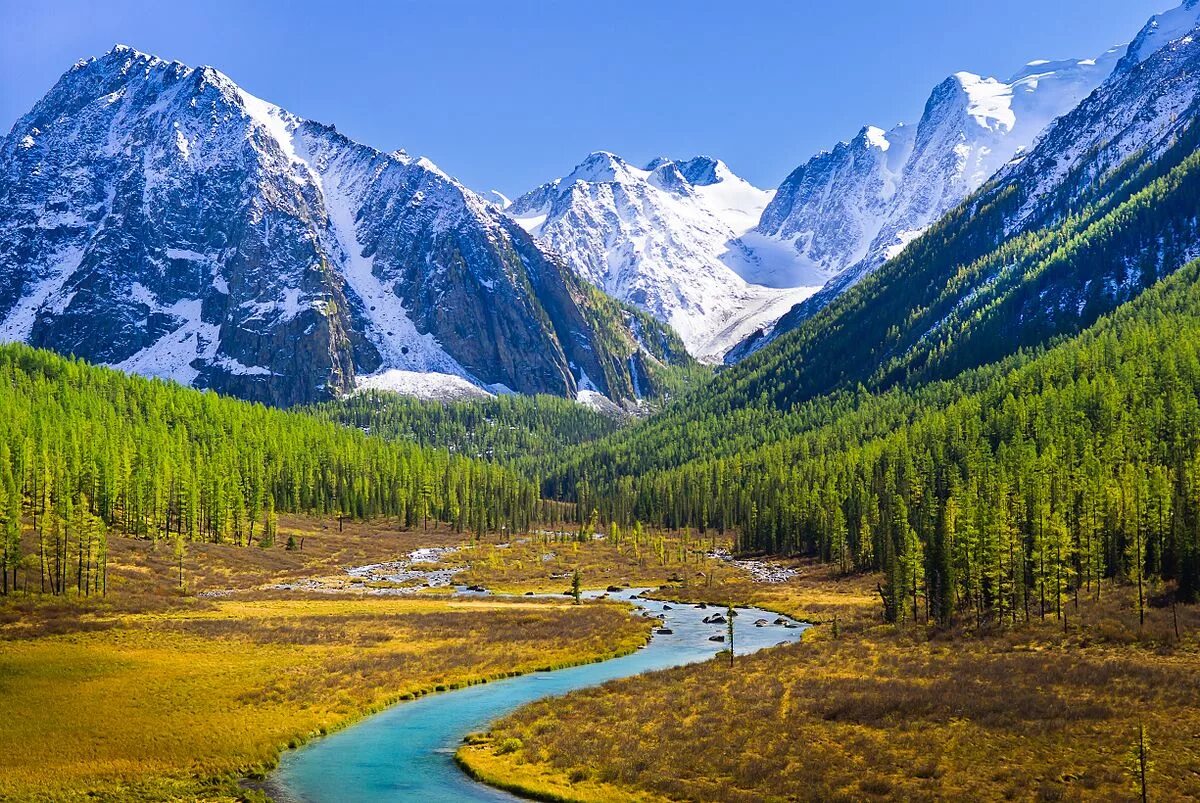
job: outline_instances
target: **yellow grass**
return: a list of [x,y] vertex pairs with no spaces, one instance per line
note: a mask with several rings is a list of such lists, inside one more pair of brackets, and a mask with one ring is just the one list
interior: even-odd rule
[[169,550],[146,542],[114,538],[111,593],[104,599],[18,597],[0,602],[0,731],[0,800],[232,799],[240,795],[236,778],[272,767],[280,751],[398,700],[514,674],[598,660],[637,649],[648,638],[649,622],[632,617],[626,607],[597,603],[575,606],[564,601],[313,595],[247,590],[316,573],[335,573],[345,566],[396,558],[421,545],[456,543],[459,537],[445,531],[404,533],[385,524],[349,525],[339,534],[336,523],[292,519],[284,526],[307,533],[304,552],[223,545],[191,545],[184,567],[189,589],[244,589],[229,597],[201,598],[179,592]]
[[[1054,618],[1009,631],[929,633],[915,627],[901,633],[864,607],[875,584],[872,578],[837,579],[826,569],[807,569],[800,580],[777,587],[756,588],[750,599],[826,622],[800,644],[739,658],[733,671],[716,661],[624,680],[527,706],[494,726],[486,738],[459,751],[459,761],[484,777],[515,779],[529,793],[555,800],[591,800],[593,783],[617,789],[611,798],[640,795],[676,800],[853,800],[1134,799],[1135,786],[1129,763],[1139,723],[1144,723],[1151,743],[1150,795],[1154,800],[1200,799],[1200,619],[1200,609],[1179,609],[1182,642],[1175,641],[1170,609],[1151,610],[1142,629],[1128,588],[1106,588],[1102,602],[1083,600],[1065,628]],[[832,639],[832,615],[846,626]]]
[[640,792],[596,781],[589,778],[577,777],[573,780],[565,774],[530,764],[515,764],[499,754],[486,746],[465,746],[456,753],[458,764],[472,777],[486,784],[522,796],[544,801],[571,803],[611,803],[618,800],[627,803],[660,803],[668,799],[646,792]]
[[689,533],[648,533],[638,545],[627,535],[622,543],[614,544],[605,539],[579,542],[569,536],[563,541],[542,533],[520,537],[502,546],[486,542],[472,547],[447,560],[465,562],[467,569],[459,578],[465,584],[475,584],[510,593],[538,592],[561,593],[569,589],[573,572],[578,569],[584,589],[603,589],[612,585],[623,587],[656,587],[666,584],[674,584],[689,589],[701,589],[723,578],[733,579],[741,574],[726,564],[706,557],[705,553],[714,546],[728,546],[727,539],[714,540],[712,535],[702,537],[694,531]]

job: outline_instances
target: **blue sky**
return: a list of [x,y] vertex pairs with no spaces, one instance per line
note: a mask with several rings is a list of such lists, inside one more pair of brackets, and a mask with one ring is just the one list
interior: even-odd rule
[[249,91],[303,116],[334,124],[348,135],[382,149],[402,148],[428,157],[475,189],[515,194],[567,171],[591,150],[609,149],[639,163],[658,155],[714,154],[759,186],[771,187],[812,154],[854,134],[861,126],[917,119],[931,86],[958,69],[1006,78],[1028,60],[1091,56],[1132,37],[1150,15],[1172,6],[1173,0],[940,0],[825,2],[819,0],[712,2],[705,0],[616,0],[611,2],[506,0],[216,2],[176,3],[112,0],[105,2],[0,0],[0,126],[6,132],[75,60],[105,52],[116,42],[195,65],[211,63]]

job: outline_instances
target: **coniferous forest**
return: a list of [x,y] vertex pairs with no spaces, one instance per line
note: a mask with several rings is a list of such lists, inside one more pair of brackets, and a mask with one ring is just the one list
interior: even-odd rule
[[[540,515],[536,483],[500,466],[400,441],[387,442],[315,417],[272,409],[152,380],[136,378],[19,345],[0,346],[0,492],[5,590],[17,586],[61,594],[68,589],[90,593],[103,590],[106,540],[115,535],[249,545],[269,545],[276,536],[277,514],[284,512],[358,518],[394,517],[414,528],[439,520],[464,533],[523,528]],[[36,551],[23,555],[19,526],[24,519],[36,534]]]
[[861,395],[811,403],[798,417],[827,422],[744,454],[693,462],[610,484],[577,483],[583,509],[598,504],[602,514],[626,522],[638,519],[661,526],[736,529],[743,550],[814,555],[848,570],[885,572],[884,602],[890,619],[930,618],[947,624],[956,614],[1006,621],[1066,613],[1064,605],[1079,594],[1101,594],[1104,583],[1115,580],[1137,584],[1144,605],[1148,577],[1174,581],[1181,600],[1194,601],[1200,586],[1200,322],[1200,265],[1193,264],[1081,335],[1049,348],[1026,351],[953,381],[873,396]]
[[[1200,584],[1200,265],[1190,265],[1076,337],[1028,350],[949,380],[871,394],[861,388],[801,404],[787,414],[759,412],[761,445],[624,477],[587,476],[586,452],[627,435],[613,419],[563,400],[515,397],[445,406],[390,397],[365,396],[306,412],[284,412],[101,369],[21,346],[3,347],[4,413],[0,421],[0,484],[4,489],[4,588],[30,582],[48,591],[100,589],[108,534],[247,544],[273,540],[279,511],[358,518],[397,517],[412,527],[439,520],[466,532],[524,529],[546,513],[538,488],[578,503],[578,520],[735,532],[743,551],[813,555],[847,570],[884,572],[883,603],[889,618],[949,621],[956,616],[1013,622],[1033,616],[1068,616],[1065,605],[1080,594],[1100,595],[1106,581],[1138,584],[1144,605],[1151,579],[1171,582],[1178,600],[1195,601]],[[37,554],[22,554],[17,524],[23,517],[37,533]]]

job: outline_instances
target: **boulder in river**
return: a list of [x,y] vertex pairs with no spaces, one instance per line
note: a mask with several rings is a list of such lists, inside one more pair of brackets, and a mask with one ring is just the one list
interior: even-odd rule
[[664,611],[669,610],[673,610],[672,606],[665,604],[664,604],[662,608]]
[[612,593],[619,592],[623,590],[620,586],[611,585],[606,588],[607,592]]
[[785,628],[792,629],[796,629],[800,627],[798,624],[791,622],[786,622],[784,625]]
[[657,629],[656,633],[660,635],[668,635],[673,634],[673,630],[669,628],[662,627]]
[[716,642],[724,642],[727,638],[723,635],[715,635],[710,637],[709,636],[709,641]]
[[697,604],[695,607],[699,609],[707,609],[707,604],[702,602],[702,603]]
[[726,624],[728,621],[724,615],[717,613],[704,618],[701,622],[708,624]]
[[786,625],[789,621],[784,618],[780,617],[773,621],[775,625]]
[[759,619],[754,623],[756,627],[763,627],[769,624],[768,620],[764,619]]

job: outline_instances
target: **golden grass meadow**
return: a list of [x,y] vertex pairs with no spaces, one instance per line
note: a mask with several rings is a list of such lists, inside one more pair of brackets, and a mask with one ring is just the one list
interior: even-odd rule
[[106,599],[45,601],[17,596],[0,606],[0,705],[12,715],[0,719],[0,800],[236,799],[256,792],[239,787],[238,779],[271,768],[282,750],[350,722],[385,705],[415,696],[515,674],[591,661],[630,651],[646,641],[650,623],[631,616],[624,605],[545,600],[457,599],[444,594],[412,597],[315,594],[251,589],[266,583],[335,571],[337,566],[390,558],[414,545],[455,541],[451,533],[399,532],[383,524],[338,527],[295,519],[286,527],[305,536],[305,551],[195,545],[185,560],[185,582],[191,589],[236,590],[227,596],[200,597],[178,591],[170,553],[147,542],[114,539],[113,584]]
[[[408,698],[514,674],[596,660],[637,649],[651,626],[621,605],[523,597],[530,591],[563,594],[577,568],[586,588],[650,585],[656,597],[682,603],[751,604],[816,623],[801,643],[736,658],[733,670],[720,660],[612,682],[528,705],[468,740],[456,757],[467,771],[485,782],[545,800],[596,801],[955,799],[1125,800],[1137,797],[1130,761],[1140,725],[1149,736],[1152,800],[1200,797],[1200,648],[1194,636],[1200,611],[1152,607],[1142,627],[1128,586],[1113,583],[1099,602],[1085,598],[1064,623],[1052,617],[1002,631],[964,627],[940,631],[883,624],[874,575],[840,575],[833,567],[783,560],[797,575],[770,585],[706,554],[712,544],[684,534],[651,535],[640,545],[536,533],[506,542],[473,539],[441,528],[406,530],[391,522],[357,523],[287,517],[280,528],[305,544],[303,550],[194,544],[184,556],[183,589],[171,550],[149,541],[113,538],[110,594],[91,600],[14,595],[0,607],[0,703],[10,715],[0,720],[0,800],[257,800],[271,791],[257,781],[286,749]],[[346,584],[343,568],[395,558],[423,546],[459,547],[441,560],[463,570],[455,579],[513,593],[509,598],[452,597],[442,588],[404,596],[365,594],[374,584]],[[314,577],[338,594],[274,588]]]
[[772,608],[818,622],[801,643],[737,658],[732,669],[719,660],[618,681],[525,706],[460,748],[458,759],[474,776],[539,799],[568,801],[793,800],[1134,800],[1139,793],[1133,762],[1141,725],[1149,737],[1151,800],[1200,798],[1200,647],[1194,635],[1200,612],[1178,610],[1181,639],[1176,639],[1171,609],[1153,609],[1142,628],[1129,589],[1116,586],[1098,604],[1085,599],[1066,627],[1052,617],[1014,630],[934,633],[882,624],[871,576],[838,578],[831,568],[802,565],[799,578],[773,587],[738,581],[708,592],[715,597]]

